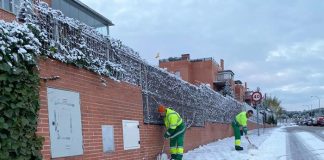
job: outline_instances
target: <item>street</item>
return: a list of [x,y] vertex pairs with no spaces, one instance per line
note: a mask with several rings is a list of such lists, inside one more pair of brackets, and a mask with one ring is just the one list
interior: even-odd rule
[[260,131],[260,136],[257,135],[257,130],[250,131],[249,136],[252,143],[256,145],[258,149],[251,148],[248,142],[242,137],[242,145],[244,148],[244,150],[239,152],[233,149],[233,137],[226,138],[200,147],[185,154],[184,159],[187,160],[228,160],[232,159],[247,160],[262,160],[266,159],[273,160],[324,160],[324,127],[303,126],[289,125],[285,125],[278,127],[274,128],[262,129]]
[[321,159],[320,156],[324,155],[324,146],[320,146],[319,148],[314,149],[312,144],[310,147],[305,140],[298,135],[301,133],[309,133],[314,136],[315,140],[311,143],[315,144],[319,144],[323,143],[324,139],[324,128],[322,127],[306,126],[296,126],[294,127],[288,127],[284,129],[287,131],[287,150],[288,152],[287,159],[296,160],[304,160],[308,159],[309,160],[316,160]]

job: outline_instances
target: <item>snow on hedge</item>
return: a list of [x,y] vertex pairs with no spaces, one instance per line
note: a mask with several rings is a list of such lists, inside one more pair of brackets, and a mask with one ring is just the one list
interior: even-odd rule
[[[157,102],[173,108],[181,113],[187,123],[193,123],[197,126],[203,126],[206,121],[211,122],[224,122],[229,123],[237,113],[244,109],[244,104],[237,101],[231,97],[225,97],[211,89],[210,87],[205,85],[195,86],[158,67],[151,66],[140,57],[139,54],[129,47],[122,44],[121,40],[116,40],[103,36],[92,28],[74,19],[66,17],[59,11],[49,8],[47,4],[42,2],[35,5],[31,4],[28,0],[25,0],[19,18],[35,28],[39,30],[39,40],[37,43],[42,43],[42,54],[66,63],[71,63],[80,67],[91,70],[101,75],[106,75],[113,79],[127,82],[131,84],[141,86],[143,95],[144,113],[144,121],[147,123],[162,123],[156,112]],[[24,49],[26,50],[34,47],[34,44],[21,49],[18,54],[24,54]],[[18,39],[12,38],[13,42]]]
[[108,59],[110,53],[109,52],[110,43],[108,38],[95,31],[95,29],[74,19],[70,18],[64,16],[61,11],[55,10],[51,8],[44,2],[40,2],[33,4],[27,0],[22,3],[22,8],[17,18],[27,24],[33,24],[40,31],[39,38],[42,45],[41,49],[43,54],[51,58],[53,58],[65,63],[73,64],[81,68],[85,68],[101,75],[104,75],[116,80],[120,79],[123,72],[126,72],[122,69],[120,64]]
[[[0,61],[3,61],[7,63],[10,67],[14,69],[16,64],[18,65],[21,60],[27,62],[31,64],[36,64],[35,56],[41,55],[40,54],[40,48],[41,44],[39,41],[30,30],[26,24],[18,24],[17,22],[9,23],[0,20]],[[15,47],[15,50],[10,49]]]

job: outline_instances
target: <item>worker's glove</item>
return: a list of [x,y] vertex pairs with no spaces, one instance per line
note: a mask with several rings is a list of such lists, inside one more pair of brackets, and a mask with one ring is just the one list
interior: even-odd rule
[[165,132],[163,137],[166,139],[167,139],[171,136],[167,133],[169,132]]
[[243,130],[241,128],[240,133],[242,137],[243,135]]

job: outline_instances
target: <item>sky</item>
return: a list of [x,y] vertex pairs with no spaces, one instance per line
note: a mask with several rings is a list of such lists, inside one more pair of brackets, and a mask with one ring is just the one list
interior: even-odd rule
[[268,96],[276,96],[281,102],[282,107],[287,110],[301,110],[319,107],[319,100],[323,101],[320,107],[324,108],[324,8],[324,0],[318,0],[233,0],[104,0],[80,0],[84,3],[112,21],[115,25],[110,28],[110,36],[120,40],[126,45],[138,52],[149,64],[157,66],[159,61],[154,57],[160,52],[160,58],[179,57],[184,53],[190,54],[191,59],[212,57],[219,63],[220,58],[225,60],[225,70],[232,70],[235,74],[235,80],[240,80],[247,83],[250,90],[255,90],[260,87],[262,94],[267,93]]

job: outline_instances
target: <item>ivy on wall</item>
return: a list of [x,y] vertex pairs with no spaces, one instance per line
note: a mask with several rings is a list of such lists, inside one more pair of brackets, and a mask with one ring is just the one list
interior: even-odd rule
[[40,151],[42,147],[43,138],[37,136],[36,134],[39,108],[39,77],[36,65],[36,58],[39,54],[39,48],[40,44],[38,40],[30,30],[28,26],[15,23],[6,23],[0,20],[0,102],[0,160],[32,160],[42,159]]

